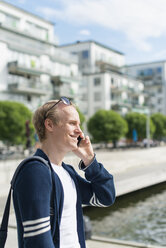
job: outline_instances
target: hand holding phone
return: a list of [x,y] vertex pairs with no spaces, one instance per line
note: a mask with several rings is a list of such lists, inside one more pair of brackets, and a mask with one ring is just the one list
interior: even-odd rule
[[77,145],[78,147],[82,139],[80,136],[76,139],[78,140]]

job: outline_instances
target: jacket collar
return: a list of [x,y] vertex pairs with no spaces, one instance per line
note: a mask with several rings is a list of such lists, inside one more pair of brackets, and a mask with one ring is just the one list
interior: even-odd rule
[[48,157],[44,152],[43,150],[39,149],[37,149],[34,155],[37,156],[39,156],[43,158],[49,162],[50,164],[50,161]]

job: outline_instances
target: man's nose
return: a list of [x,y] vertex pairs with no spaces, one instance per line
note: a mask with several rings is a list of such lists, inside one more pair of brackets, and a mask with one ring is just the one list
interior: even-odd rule
[[81,126],[77,126],[76,130],[78,134],[79,133],[82,133],[82,131],[80,127]]

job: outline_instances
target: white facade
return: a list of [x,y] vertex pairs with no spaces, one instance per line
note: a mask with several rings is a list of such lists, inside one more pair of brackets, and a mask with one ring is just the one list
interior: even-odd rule
[[142,81],[133,79],[130,77],[107,71],[107,72],[96,73],[88,75],[84,75],[83,79],[85,83],[84,88],[82,85],[81,91],[83,92],[80,104],[82,107],[82,111],[88,118],[92,116],[97,110],[102,109],[109,110],[111,109],[116,111],[123,115],[130,111],[134,108],[138,108],[144,106],[144,96],[143,92],[144,88]]
[[125,71],[129,74],[134,76],[144,81],[145,89],[147,93],[147,97],[146,101],[151,113],[159,112],[165,115],[166,115],[166,61],[162,61],[158,62],[146,63],[141,64],[133,65],[125,67]]
[[87,118],[91,117],[97,110],[102,109],[108,110],[112,109],[118,112],[123,115],[130,111],[135,107],[142,107],[144,104],[144,85],[140,80],[136,80],[134,77],[130,77],[123,73],[122,72],[122,68],[125,64],[125,58],[123,53],[117,51],[107,47],[97,42],[93,41],[88,41],[84,42],[79,42],[69,45],[62,46],[62,48],[69,52],[73,54],[77,54],[79,58],[79,68],[83,74],[82,84],[80,88],[81,94],[80,101],[79,105],[81,110]]
[[26,12],[7,3],[0,1],[0,61],[0,100],[12,100],[21,102],[28,106],[32,111],[38,106],[51,98],[58,98],[63,95],[75,100],[77,102],[77,94],[79,85],[80,77],[78,69],[78,61],[77,56],[72,55],[65,51],[63,51],[56,46],[54,40],[54,25],[51,23],[46,21],[41,18]]
[[84,73],[91,73],[100,72],[102,66],[111,66],[117,68],[124,66],[125,62],[125,58],[123,53],[117,51],[107,47],[97,42],[93,41],[87,41],[83,42],[77,42],[70,45],[67,45],[61,46],[62,49],[74,54],[78,55],[79,59],[79,69]]

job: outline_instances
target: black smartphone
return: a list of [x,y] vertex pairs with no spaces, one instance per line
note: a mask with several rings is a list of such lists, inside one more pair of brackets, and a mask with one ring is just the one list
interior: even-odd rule
[[76,139],[78,140],[77,145],[78,147],[82,139],[80,136]]

